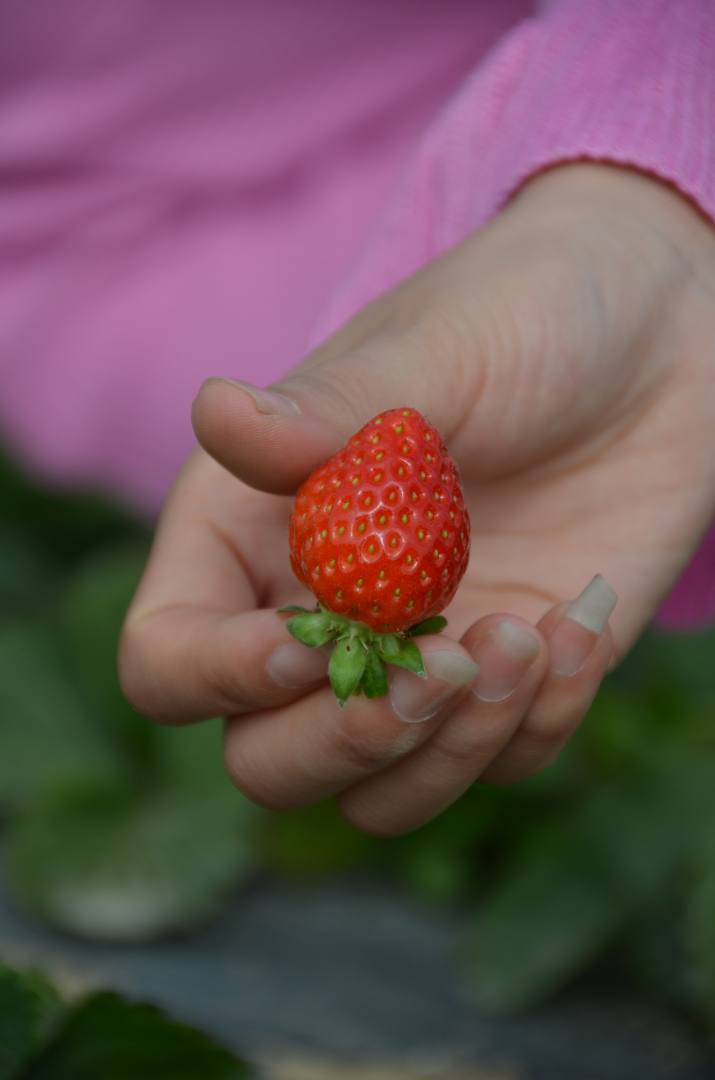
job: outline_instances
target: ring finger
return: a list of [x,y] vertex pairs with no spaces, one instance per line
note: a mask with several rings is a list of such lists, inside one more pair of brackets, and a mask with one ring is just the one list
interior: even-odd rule
[[[553,608],[542,620],[537,630],[514,616],[490,616],[473,625],[461,641],[482,668],[472,691],[438,730],[407,759],[347,791],[339,801],[344,816],[363,831],[393,835],[414,829],[445,809],[479,778],[505,783],[533,772],[550,761],[588,708],[605,671],[612,648],[608,631],[598,635],[573,616],[594,624],[596,614],[605,623],[615,596],[604,582],[598,596],[584,594],[572,605]],[[544,644],[545,636],[556,642],[556,626],[570,623],[560,635],[563,650],[559,659]],[[588,654],[579,661],[573,647],[583,645]],[[575,666],[578,670],[568,675],[564,671]]]
[[391,669],[389,698],[351,697],[343,709],[338,706],[333,691],[327,685],[287,705],[227,718],[224,743],[226,766],[237,787],[253,801],[272,808],[286,808],[307,805],[329,797],[387,767],[414,750],[443,722],[453,702],[466,692],[479,670],[463,645],[442,635],[420,637],[420,649],[428,677],[423,679],[403,670]]

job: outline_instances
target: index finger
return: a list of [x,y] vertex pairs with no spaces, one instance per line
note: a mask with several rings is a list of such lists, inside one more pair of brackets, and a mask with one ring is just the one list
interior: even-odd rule
[[[251,531],[252,513],[240,514],[240,483],[201,450],[190,458],[175,483],[162,512],[146,569],[125,620],[119,646],[119,675],[125,695],[140,712],[164,723],[179,723],[270,707],[292,701],[306,688],[318,686],[327,672],[327,657],[319,650],[309,650],[293,641],[285,627],[286,618],[268,608],[258,609],[269,582],[271,542],[280,545],[286,529],[279,523],[278,497],[251,492],[251,500],[265,500],[261,524],[253,520],[265,556],[260,577],[253,569],[251,543],[245,552],[237,523],[245,516],[245,529]],[[271,499],[275,501],[275,536],[271,538]],[[295,600],[304,600],[305,595],[296,583]]]

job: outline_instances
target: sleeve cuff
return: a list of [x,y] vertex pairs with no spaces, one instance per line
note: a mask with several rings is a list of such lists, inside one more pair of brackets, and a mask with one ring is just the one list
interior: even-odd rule
[[715,222],[715,7],[701,0],[652,0],[647,4],[625,4],[620,0],[563,0],[551,6],[541,18],[524,24],[518,65],[495,137],[502,147],[494,152],[494,170],[500,181],[500,203],[530,176],[557,163],[582,159],[611,162],[645,171],[673,185]]

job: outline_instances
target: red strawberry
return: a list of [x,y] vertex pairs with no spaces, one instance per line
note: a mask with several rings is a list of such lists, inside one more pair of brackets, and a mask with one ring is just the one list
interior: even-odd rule
[[409,637],[442,629],[447,620],[434,617],[449,604],[466,569],[469,555],[470,524],[456,467],[436,429],[415,409],[404,407],[380,413],[359,430],[340,451],[312,473],[297,492],[289,533],[291,565],[297,577],[314,593],[319,603],[316,612],[294,607],[281,609],[297,613],[286,625],[298,640],[315,647],[337,639],[328,674],[341,705],[351,693],[363,691],[369,696],[378,696],[387,690],[384,662],[405,666],[419,674],[425,675],[419,651]]

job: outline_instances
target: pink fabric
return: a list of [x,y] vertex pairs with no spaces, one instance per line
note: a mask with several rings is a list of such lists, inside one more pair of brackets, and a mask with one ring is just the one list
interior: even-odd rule
[[[335,4],[333,0],[201,0],[35,0],[3,6],[0,69],[0,434],[38,470],[54,480],[103,484],[153,513],[193,441],[188,408],[201,380],[209,374],[233,374],[264,384],[280,376],[315,342],[371,298],[488,220],[527,176],[546,165],[583,156],[637,166],[675,184],[715,220],[715,143],[711,114],[715,99],[715,9],[709,0],[565,0],[537,5],[527,0],[364,0]],[[715,530],[665,604],[662,617],[675,626],[715,615]]]

